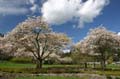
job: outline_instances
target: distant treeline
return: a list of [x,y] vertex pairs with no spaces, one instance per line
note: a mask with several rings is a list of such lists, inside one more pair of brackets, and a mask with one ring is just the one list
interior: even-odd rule
[[0,37],[4,37],[4,34],[0,33]]

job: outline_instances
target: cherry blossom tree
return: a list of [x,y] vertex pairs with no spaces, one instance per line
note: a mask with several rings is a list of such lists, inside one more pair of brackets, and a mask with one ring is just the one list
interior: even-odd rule
[[0,54],[2,52],[3,40],[3,34],[0,33]]
[[97,27],[99,28],[91,29],[90,31],[87,36],[88,37],[85,37],[83,41],[82,41],[78,43],[82,43],[81,48],[80,46],[81,50],[85,53],[88,53],[92,55],[99,55],[102,69],[104,70],[106,66],[106,64],[105,64],[107,59],[113,55],[117,53],[115,52],[119,49],[120,45],[120,37],[117,35],[118,34],[111,31],[108,31],[106,28],[102,27]]
[[87,63],[92,61],[92,56],[88,54],[90,53],[86,53],[87,49],[86,52],[84,46],[86,45],[83,45],[83,41],[81,41],[76,44],[72,46],[71,53],[72,51],[71,56],[73,60],[76,64],[81,64],[82,65],[83,63],[84,67],[85,71],[86,70],[88,66],[87,67]]
[[8,59],[12,58],[12,53],[11,52],[15,51],[11,49],[13,48],[12,47],[15,47],[13,46],[11,47],[11,43],[8,41],[6,41],[5,37],[1,36],[3,37],[0,37],[0,59],[5,60],[3,59]]
[[2,37],[0,35],[0,54],[2,51]]
[[61,33],[56,33],[52,31],[50,27],[45,23],[47,22],[42,21],[42,18],[40,17],[33,17],[31,18],[30,18],[16,26],[16,28],[11,31],[11,32],[6,35],[6,39],[12,43],[10,44],[16,47],[17,47],[16,52],[20,52],[17,54],[21,54],[21,52],[27,53],[25,54],[28,55],[33,55],[36,61],[37,66],[35,67],[39,69],[42,68],[42,64],[45,59],[49,57],[52,53],[56,53],[58,51],[62,50],[62,48],[66,47],[66,44],[67,46],[70,40],[65,34]]

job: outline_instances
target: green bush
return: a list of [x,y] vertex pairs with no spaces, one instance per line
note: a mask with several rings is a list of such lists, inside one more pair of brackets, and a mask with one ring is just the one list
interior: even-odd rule
[[111,76],[107,76],[107,79],[112,79],[112,77]]
[[60,64],[60,61],[56,58],[52,57],[47,59],[44,61],[44,64],[52,65],[53,64]]
[[50,65],[55,63],[55,61],[53,60],[46,60],[45,59],[44,64],[49,64]]
[[116,79],[120,79],[120,77],[116,77]]
[[8,55],[9,54],[3,53],[0,49],[0,60],[4,61],[2,60],[8,60],[12,59],[12,56]]
[[20,63],[32,63],[33,59],[30,57],[15,57],[10,60],[11,62]]

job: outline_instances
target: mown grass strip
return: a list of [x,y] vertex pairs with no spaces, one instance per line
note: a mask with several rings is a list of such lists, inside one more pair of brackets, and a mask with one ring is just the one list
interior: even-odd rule
[[85,78],[73,77],[68,77],[56,76],[40,76],[36,77],[23,77],[25,78],[21,77],[22,78],[15,78],[18,79],[87,79]]

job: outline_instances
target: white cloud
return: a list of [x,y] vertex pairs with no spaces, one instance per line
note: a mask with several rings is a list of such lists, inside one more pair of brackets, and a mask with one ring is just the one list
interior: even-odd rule
[[120,36],[120,32],[118,32],[119,37]]
[[103,9],[109,2],[108,0],[88,0],[87,2],[83,3],[83,4],[79,10],[78,13],[78,17],[80,17],[80,26],[83,26],[84,23],[88,23],[93,21],[95,17],[96,18],[99,14],[100,16],[101,12]]
[[29,0],[29,1],[32,5],[32,7],[30,7],[30,11],[31,10],[33,14],[37,12],[39,12],[40,8],[38,4],[35,3],[39,0]]
[[36,0],[29,0],[31,4],[35,4]]
[[76,10],[77,8],[75,7],[78,7],[80,2],[82,1],[78,0],[68,0],[70,1],[66,0],[49,0],[43,4],[42,10],[43,16],[48,23],[55,24],[61,24],[66,22],[72,19],[76,12]]
[[[1,14],[4,15],[13,15],[17,14],[15,15],[21,14],[25,14],[31,12],[29,11],[35,12],[37,7],[36,6],[35,2],[37,1],[35,0],[0,0],[0,16]],[[31,4],[32,7],[30,7]]]
[[31,13],[35,13],[39,11],[39,6],[35,4],[29,9],[33,12]]
[[[0,14],[5,14],[3,15],[10,14],[23,14],[27,13],[28,10],[27,9],[24,5],[26,5],[26,4],[28,0],[22,0],[24,1],[18,0],[0,0]],[[23,7],[22,8],[22,6],[23,6]]]
[[14,14],[26,14],[28,11],[28,9],[23,8],[19,8],[13,7],[15,8],[11,8],[7,7],[9,8],[5,8],[1,7],[3,8],[0,7],[0,14],[4,15],[8,15],[11,14],[9,15]]
[[41,11],[43,15],[43,17],[45,20],[46,21],[51,24],[62,24],[68,21],[70,21],[75,18],[78,18],[76,19],[80,21],[78,21],[79,23],[79,27],[84,25],[84,23],[88,23],[93,21],[95,17],[96,18],[99,14],[100,16],[101,12],[105,6],[106,5],[108,4],[109,0],[88,0],[85,2],[84,2],[81,0],[46,0],[48,1],[44,2],[43,7],[42,5]]

